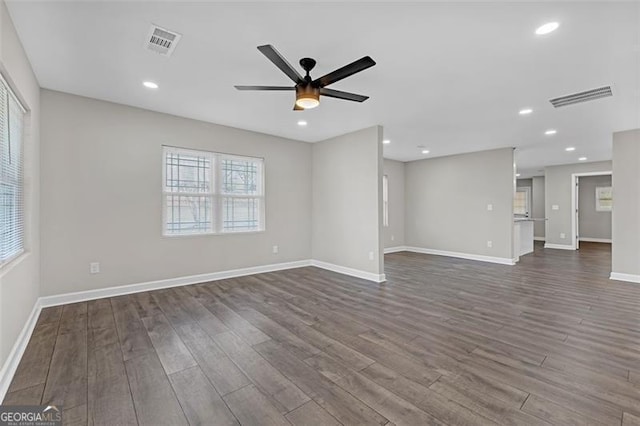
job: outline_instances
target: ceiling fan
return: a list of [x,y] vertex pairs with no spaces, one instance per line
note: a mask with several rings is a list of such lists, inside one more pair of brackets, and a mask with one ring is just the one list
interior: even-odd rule
[[357,102],[362,102],[368,99],[368,96],[361,95],[327,88],[325,87],[377,64],[372,58],[366,56],[312,81],[309,73],[317,63],[313,58],[302,58],[299,63],[306,72],[306,76],[302,77],[271,44],[256,47],[295,83],[295,86],[248,86],[236,85],[235,88],[239,90],[276,91],[296,91],[296,100],[293,108],[295,111],[314,108],[320,104],[320,95]]

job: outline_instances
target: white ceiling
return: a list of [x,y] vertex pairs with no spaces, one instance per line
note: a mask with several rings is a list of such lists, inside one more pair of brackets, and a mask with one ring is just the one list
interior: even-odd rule
[[[517,163],[523,177],[537,174],[546,165],[571,163],[584,156],[593,161],[611,159],[611,133],[640,126],[640,3],[589,2],[491,3],[275,3],[161,2],[139,1],[100,2],[90,1],[62,2],[8,1],[9,11],[42,87],[311,142],[380,123],[392,144],[385,145],[385,157],[402,161],[510,146],[516,147]],[[293,94],[289,92],[236,92],[234,84],[291,85],[290,81],[256,49],[258,45],[271,43],[293,64],[306,55],[319,61],[311,76],[319,76],[367,54],[376,59],[377,66],[335,84],[332,88],[370,95],[364,104],[324,98],[319,108],[302,112],[292,112]],[[161,57],[143,47],[151,22],[184,34],[172,57]],[[554,110],[548,102],[550,98],[611,84],[614,97]],[[560,21],[560,29],[546,36],[535,36],[535,28],[548,21]],[[153,80],[161,86],[156,92],[142,87],[142,80]],[[532,115],[519,117],[518,110],[526,106],[535,109]],[[559,132],[554,137],[545,136],[543,131],[552,128]],[[300,129],[295,123],[303,117],[310,124]],[[427,157],[421,153],[418,144],[431,151]],[[574,153],[565,152],[566,146],[576,146]]]

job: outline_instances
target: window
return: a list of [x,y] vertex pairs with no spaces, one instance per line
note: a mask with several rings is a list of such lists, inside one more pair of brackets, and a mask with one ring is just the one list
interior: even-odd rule
[[262,159],[169,147],[164,146],[163,151],[163,194],[164,200],[163,235],[189,235],[259,231],[264,230],[264,168]]
[[383,175],[383,226],[388,227],[389,225],[388,202],[388,177],[387,175]]
[[596,187],[595,191],[596,193],[596,211],[601,212],[612,212],[612,187],[608,187]]
[[4,80],[0,76],[0,265],[7,263],[24,251],[24,213],[23,190],[23,160],[22,156],[23,144],[23,129],[25,110],[21,105]]
[[514,215],[522,215],[529,216],[530,208],[530,187],[520,187],[522,188],[517,188],[514,199]]

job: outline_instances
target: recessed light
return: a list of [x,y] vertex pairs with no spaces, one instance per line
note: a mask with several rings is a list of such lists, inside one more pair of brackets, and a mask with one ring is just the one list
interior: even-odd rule
[[514,176],[519,177],[522,175],[520,173],[515,173],[517,174]]
[[581,157],[577,160],[582,161],[586,161],[587,159],[587,157]]
[[558,131],[554,129],[550,129],[546,131],[545,130],[545,135],[555,135],[557,132]]
[[565,148],[565,151],[569,152],[574,151],[575,151],[576,148],[574,147],[569,147]]
[[390,144],[391,141],[387,139],[386,139],[381,142],[384,144]]
[[537,28],[535,32],[538,35],[543,35],[548,34],[554,31],[559,27],[559,23],[557,22],[549,22]]
[[297,122],[298,126],[307,126],[308,122],[307,124],[307,121],[301,120]]
[[530,108],[524,108],[526,109],[521,109],[519,112],[520,115],[526,115],[531,113],[534,111]]
[[429,154],[430,151],[425,149],[423,149],[422,152],[422,154]]
[[156,89],[160,86],[154,82],[150,81],[144,81],[143,84],[146,87],[152,89]]

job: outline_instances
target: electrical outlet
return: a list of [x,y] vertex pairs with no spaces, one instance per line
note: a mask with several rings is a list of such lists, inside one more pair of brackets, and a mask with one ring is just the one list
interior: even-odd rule
[[566,237],[565,233],[560,233],[560,237],[561,239],[565,239]]
[[278,245],[274,245],[272,248],[272,250],[273,254],[277,254],[279,252],[279,248]]
[[92,274],[96,274],[100,273],[100,266],[99,262],[91,262],[90,265],[90,273]]
[[369,253],[369,260],[374,260],[374,253],[375,252],[371,251]]
[[559,205],[552,205],[552,210],[559,210]]
[[490,240],[487,241],[487,246],[488,248],[492,248],[492,241]]
[[492,204],[488,204],[487,207],[487,211],[491,211],[493,210],[493,206]]
[[394,235],[391,235],[391,241],[394,241],[395,238]]

